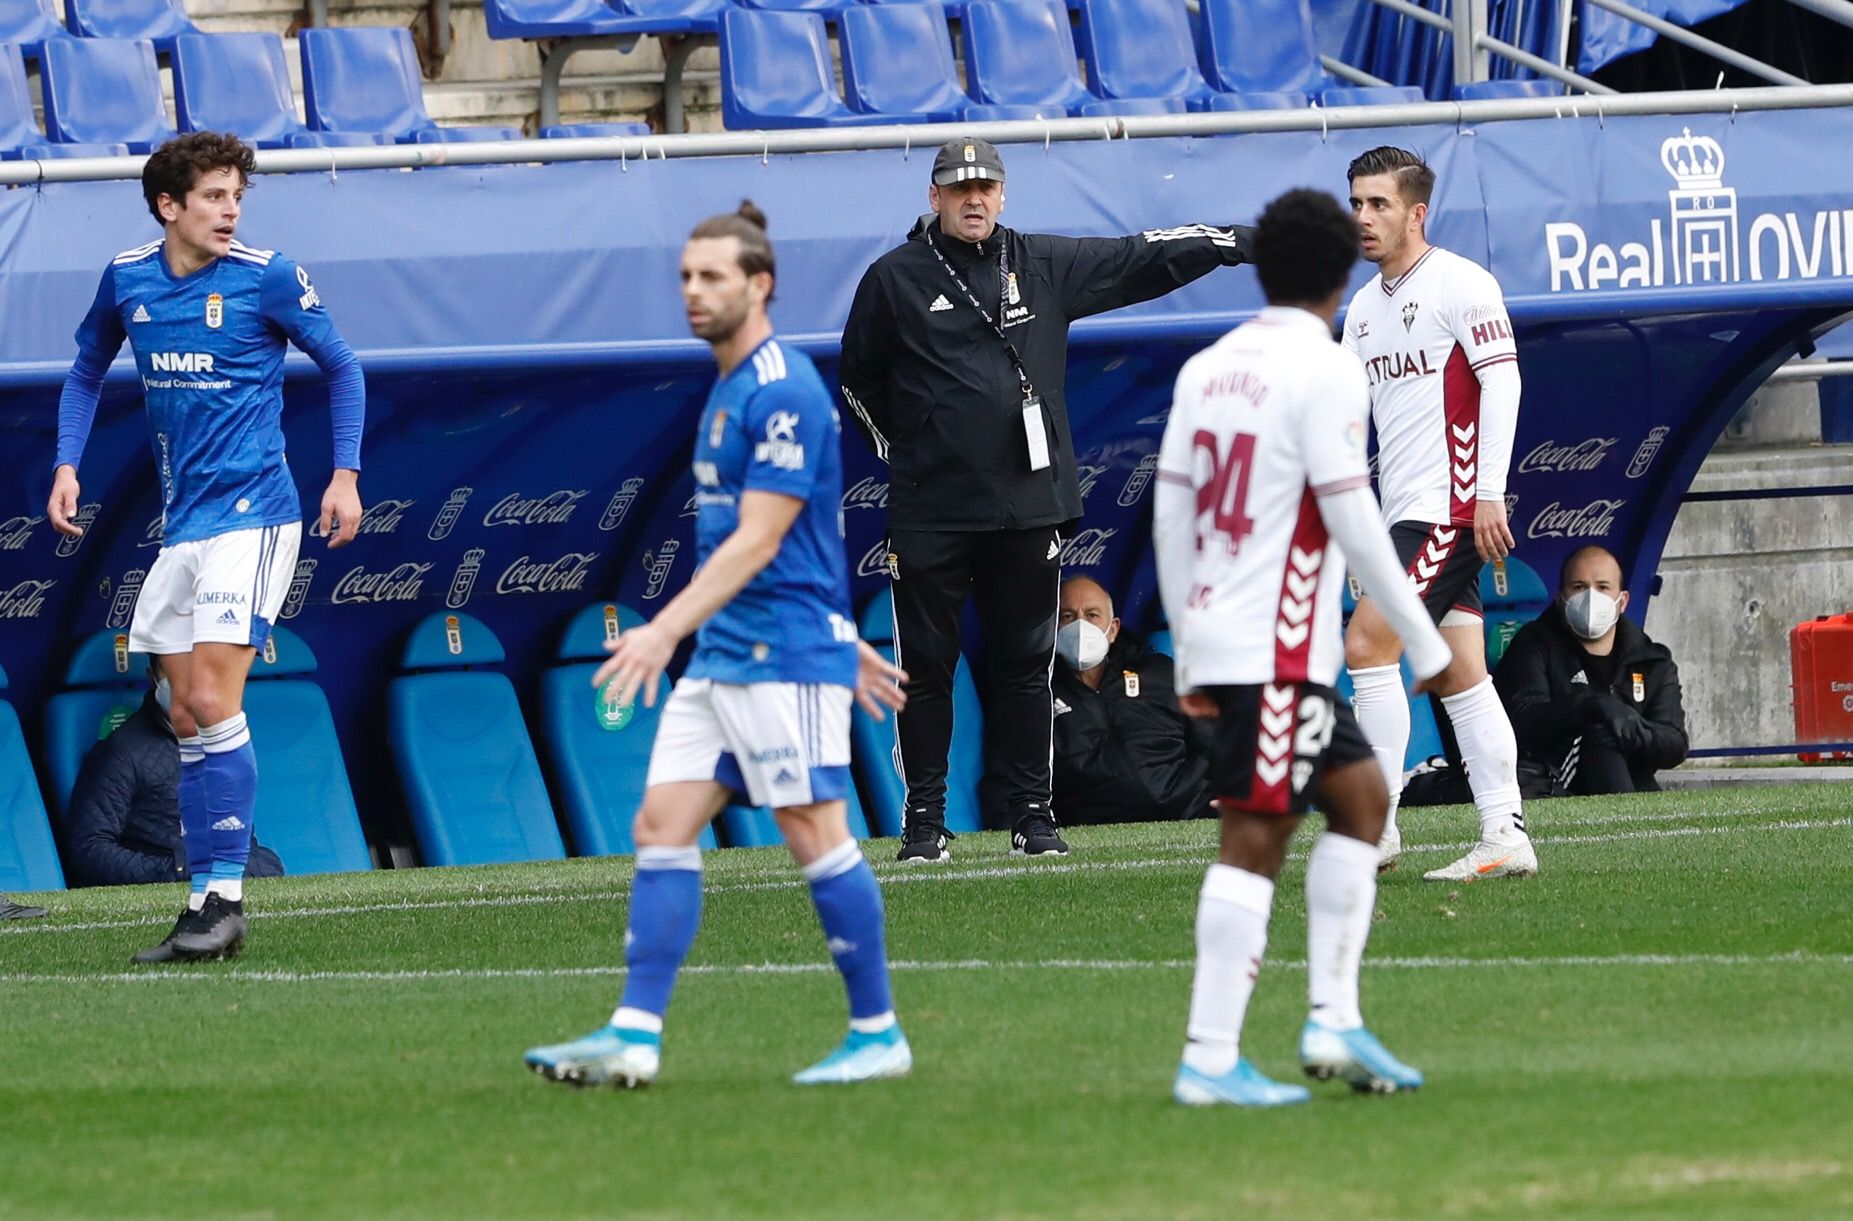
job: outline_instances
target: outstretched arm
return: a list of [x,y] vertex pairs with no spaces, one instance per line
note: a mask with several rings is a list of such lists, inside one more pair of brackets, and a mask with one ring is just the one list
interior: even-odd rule
[[1159,297],[1195,280],[1219,267],[1250,262],[1253,228],[1193,224],[1116,238],[1041,237],[1033,240],[1050,242],[1065,314],[1072,320]]

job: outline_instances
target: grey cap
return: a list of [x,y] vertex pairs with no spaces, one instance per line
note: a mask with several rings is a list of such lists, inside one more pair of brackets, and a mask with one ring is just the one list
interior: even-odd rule
[[984,140],[962,137],[951,140],[940,149],[933,164],[932,181],[935,185],[943,186],[972,179],[1004,181],[1005,173],[1001,157],[994,145]]

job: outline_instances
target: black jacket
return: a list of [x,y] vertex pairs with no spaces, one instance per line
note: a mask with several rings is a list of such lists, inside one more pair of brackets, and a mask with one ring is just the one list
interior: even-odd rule
[[[1567,625],[1561,603],[1554,602],[1539,618],[1521,629],[1507,648],[1495,673],[1495,683],[1512,720],[1521,757],[1554,771],[1578,736],[1593,733],[1610,737],[1631,762],[1631,769],[1651,780],[1652,772],[1678,765],[1686,756],[1688,745],[1677,668],[1668,649],[1650,640],[1630,619],[1619,620],[1614,648],[1620,660],[1608,689],[1592,688],[1585,677],[1591,657]],[[1638,694],[1633,676],[1642,678]]]
[[[1117,238],[1086,238],[1020,233],[1000,226],[983,243],[968,243],[941,233],[936,214],[923,216],[903,244],[874,261],[858,286],[842,339],[841,382],[851,416],[891,468],[888,510],[890,528],[940,530],[1023,529],[1075,521],[1083,510],[1064,390],[1069,326],[1076,319],[1158,297],[1221,267],[1248,261],[1252,229],[1194,225]],[[1015,345],[1044,408],[1052,465],[1031,472],[1023,424],[1021,382],[1003,344],[935,257],[930,239]],[[1018,301],[1009,303],[1000,256],[1017,282]]]
[[[67,873],[74,887],[182,881],[189,879],[178,807],[179,760],[176,741],[164,714],[150,692],[136,712],[89,752],[82,764],[64,823]],[[276,854],[253,840],[246,877],[282,876],[284,867]]]
[[1091,689],[1059,657],[1054,668],[1053,807],[1063,823],[1080,824],[1188,818],[1211,813],[1208,774],[1210,723],[1186,716],[1177,707],[1173,660],[1122,634],[1110,647],[1099,691]]

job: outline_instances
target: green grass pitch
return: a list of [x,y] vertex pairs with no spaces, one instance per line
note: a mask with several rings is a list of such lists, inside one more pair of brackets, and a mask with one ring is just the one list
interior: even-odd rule
[[[950,868],[901,870],[884,841],[869,850],[884,882],[898,1006],[917,1058],[911,1078],[856,1087],[799,1089],[786,1080],[840,1037],[844,1004],[801,884],[782,851],[709,853],[704,925],[670,1014],[662,1080],[649,1092],[571,1091],[528,1074],[521,1050],[593,1029],[617,1000],[629,860],[293,879],[250,887],[251,945],[236,964],[131,970],[128,955],[161,935],[181,900],[178,886],[53,895],[53,919],[0,932],[0,1216],[807,1216],[1315,1217],[1598,1216],[1853,1216],[1853,813],[1845,786],[1795,786],[1532,805],[1543,876],[1454,888],[1419,881],[1471,835],[1471,810],[1409,811],[1404,867],[1384,880],[1363,984],[1366,1018],[1389,1046],[1429,1074],[1419,1094],[1379,1099],[1319,1085],[1312,1105],[1281,1113],[1186,1110],[1168,1101],[1187,1007],[1195,898],[1214,833],[1209,822],[1074,830],[1075,854],[1063,862],[1013,860],[999,835],[961,837]],[[1244,1048],[1265,1071],[1296,1080],[1295,1039],[1304,1011],[1304,840],[1285,874]]]

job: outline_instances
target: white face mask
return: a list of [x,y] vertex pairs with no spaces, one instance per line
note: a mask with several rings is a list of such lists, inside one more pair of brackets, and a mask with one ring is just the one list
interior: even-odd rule
[[1105,658],[1110,644],[1104,631],[1084,620],[1078,619],[1059,629],[1057,640],[1057,652],[1069,666],[1078,671],[1084,671],[1099,665]]
[[1572,632],[1584,640],[1598,640],[1614,627],[1619,615],[1618,601],[1594,589],[1585,589],[1564,602],[1565,619]]

